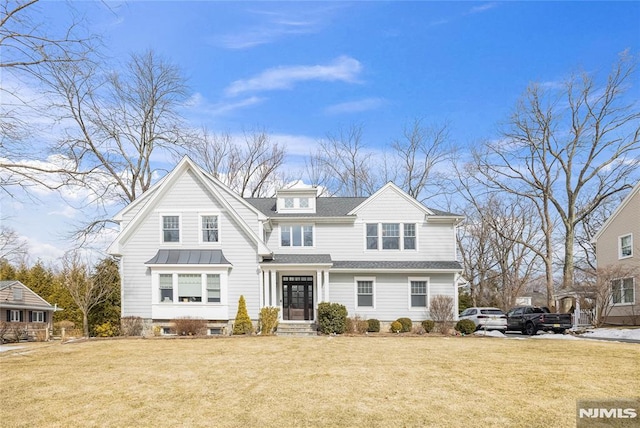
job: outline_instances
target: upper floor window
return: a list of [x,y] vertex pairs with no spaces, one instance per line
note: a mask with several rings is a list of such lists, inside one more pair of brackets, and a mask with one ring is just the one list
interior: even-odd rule
[[307,198],[300,198],[299,201],[299,207],[302,208],[308,208],[309,206],[309,199]]
[[634,303],[635,299],[634,280],[633,276],[628,278],[624,278],[618,279],[613,280],[611,284],[612,294],[612,300],[614,304],[625,304]]
[[163,238],[163,242],[180,242],[180,221],[179,216],[162,216]]
[[218,215],[202,215],[201,220],[202,242],[219,242],[219,236]]
[[628,234],[620,237],[619,240],[619,258],[632,257],[633,253],[632,234]]
[[284,201],[284,207],[287,208],[294,208],[294,198],[285,198]]
[[280,227],[281,231],[281,246],[286,247],[313,247],[313,226],[307,225],[295,225],[287,226],[283,225]]
[[403,224],[399,223],[366,223],[366,250],[415,250],[417,245],[416,238],[416,224],[412,223]]

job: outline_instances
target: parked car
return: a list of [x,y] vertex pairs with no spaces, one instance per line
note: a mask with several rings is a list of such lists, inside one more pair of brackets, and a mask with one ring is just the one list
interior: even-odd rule
[[556,333],[563,333],[568,329],[572,327],[572,318],[571,314],[550,313],[547,307],[527,306],[519,306],[511,309],[507,313],[508,330],[513,331],[518,331],[528,335],[535,335],[539,330],[548,331],[552,331]]
[[504,333],[507,328],[507,318],[503,311],[498,308],[490,307],[472,307],[466,309],[460,314],[459,319],[468,319],[473,321],[476,326],[476,330],[484,329],[491,330],[498,330]]

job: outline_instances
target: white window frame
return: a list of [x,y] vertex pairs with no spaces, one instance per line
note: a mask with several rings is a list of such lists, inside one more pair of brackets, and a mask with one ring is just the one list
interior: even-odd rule
[[[290,223],[292,224],[281,224],[279,227],[279,232],[278,236],[280,248],[296,248],[301,249],[306,248],[308,249],[315,248],[316,236],[315,225],[307,223],[301,224],[296,223],[296,224]],[[293,236],[293,227],[301,227],[301,246],[293,245],[294,241]],[[305,237],[305,227],[311,227],[312,241],[312,245],[310,246],[305,245],[304,237]],[[282,235],[284,228],[289,228],[289,245],[283,245]]]
[[[407,222],[405,223],[401,222],[379,221],[366,221],[363,223],[364,227],[363,233],[364,237],[364,250],[370,252],[376,251],[377,252],[409,251],[413,252],[418,251],[418,223],[414,222]],[[398,239],[400,243],[398,248],[387,249],[383,248],[384,237],[383,236],[383,224],[398,224],[399,229],[398,231],[399,235]],[[413,225],[415,233],[413,237],[415,240],[415,248],[407,249],[405,247],[405,225],[409,225],[407,224]],[[375,225],[376,227],[377,248],[368,248],[368,238],[370,237],[368,234],[368,225]]]
[[20,322],[20,310],[10,310],[10,322]]
[[[174,245],[181,244],[183,236],[182,229],[182,217],[180,214],[172,213],[160,213],[160,242],[165,245]],[[164,232],[164,217],[178,217],[178,241],[165,241]]]
[[32,311],[32,322],[37,323],[44,323],[44,311]]
[[[636,281],[635,277],[626,277],[622,278],[616,278],[611,281],[611,301],[613,306],[617,306],[634,305],[636,300],[635,291],[635,281]],[[628,301],[624,300],[624,288],[623,290],[624,281],[631,279],[631,284],[632,300]],[[615,298],[613,282],[620,282],[620,298],[621,298],[620,302],[616,302]]]
[[[173,277],[173,275],[174,274],[170,273],[161,272],[157,274],[158,290],[158,294],[159,303],[164,304],[172,304],[176,302],[176,298],[175,291],[176,291]],[[160,286],[160,279],[161,275],[166,275],[171,277],[171,299],[172,300],[168,301],[163,300],[161,295],[162,293]]]
[[[367,310],[376,310],[376,277],[354,277],[354,300],[355,298],[354,306],[356,309]],[[372,306],[359,306],[358,295],[359,295],[358,290],[358,282],[365,282],[363,281],[372,282]]]
[[[633,234],[631,233],[627,233],[629,234],[622,235],[618,237],[618,258],[620,259],[624,259],[633,257]],[[626,255],[623,254],[623,251],[622,240],[628,237],[630,242],[629,243],[630,254]]]
[[[201,244],[210,245],[221,244],[221,216],[217,213],[201,213],[199,216],[199,241]],[[204,217],[216,217],[217,229],[217,241],[205,241],[203,238],[203,233],[205,229],[203,227],[203,221]]]
[[[172,305],[193,305],[216,306],[227,305],[228,273],[228,267],[183,269],[175,268],[165,268],[153,269],[152,274],[152,283],[154,299],[153,304]],[[184,302],[178,301],[179,294],[178,285],[178,275],[195,275],[201,276],[201,302]],[[207,281],[207,275],[220,275],[220,302],[208,302]],[[169,302],[164,302],[160,301],[160,274],[172,275],[172,281],[173,301]]]
[[[408,309],[411,311],[429,311],[430,301],[430,277],[408,277],[407,281],[408,303]],[[418,307],[412,306],[412,290],[411,288],[412,282],[426,282],[426,306],[423,307],[421,306]]]

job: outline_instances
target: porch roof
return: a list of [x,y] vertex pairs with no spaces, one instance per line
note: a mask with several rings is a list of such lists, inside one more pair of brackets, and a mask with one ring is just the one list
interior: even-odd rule
[[346,270],[363,269],[373,270],[377,269],[384,270],[445,270],[449,271],[453,270],[457,271],[461,271],[462,267],[460,263],[456,261],[333,261],[333,269],[342,269]]
[[230,265],[229,261],[226,259],[221,250],[217,249],[198,250],[188,249],[160,249],[153,258],[146,262],[147,265],[157,265],[161,264],[174,265],[190,265],[194,264],[199,265]]
[[286,265],[295,264],[310,264],[315,265],[320,264],[331,265],[332,263],[331,256],[328,254],[274,254],[273,259],[269,260],[264,260],[263,263],[270,264],[288,264]]

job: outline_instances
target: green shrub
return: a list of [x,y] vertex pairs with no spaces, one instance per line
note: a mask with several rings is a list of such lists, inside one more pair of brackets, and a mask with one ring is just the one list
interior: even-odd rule
[[391,322],[390,331],[395,333],[399,333],[401,332],[403,327],[401,323],[398,321],[394,321],[392,323]]
[[95,334],[98,337],[111,337],[118,336],[118,332],[119,333],[117,328],[111,324],[112,323],[108,321],[94,328]]
[[341,334],[345,332],[346,328],[347,310],[345,306],[337,303],[322,302],[318,304],[318,323],[320,332],[324,334]]
[[411,332],[412,328],[412,323],[411,319],[404,317],[400,318],[399,318],[395,321],[397,321],[402,325],[402,329],[401,332]]
[[370,332],[380,332],[380,321],[377,319],[371,319],[367,320],[368,327],[367,331]]
[[242,295],[240,295],[237,313],[233,327],[233,335],[247,334],[251,334],[253,331],[253,324],[249,316],[247,311],[245,297]]
[[206,334],[207,323],[206,320],[200,318],[182,317],[171,320],[172,328],[175,333],[180,336],[201,336]]
[[263,307],[260,311],[259,325],[260,331],[262,335],[272,335],[277,328],[279,321],[279,315],[280,307]]
[[427,334],[434,330],[435,324],[436,323],[432,320],[423,320],[421,324]]
[[458,321],[455,326],[455,330],[465,335],[470,334],[471,334],[476,330],[476,326],[474,322],[471,320],[467,319],[463,319]]

